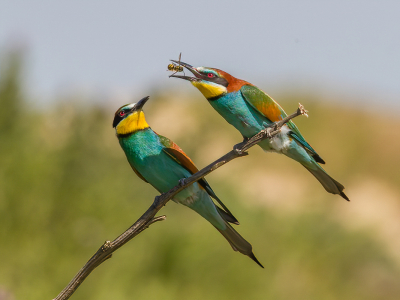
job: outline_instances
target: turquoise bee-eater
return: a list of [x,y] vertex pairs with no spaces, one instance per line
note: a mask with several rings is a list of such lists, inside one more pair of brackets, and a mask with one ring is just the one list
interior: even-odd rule
[[[281,120],[287,116],[287,115],[280,105],[264,92],[252,84],[243,80],[234,77],[226,72],[215,68],[201,67],[193,67],[185,62],[172,61],[183,66],[191,72],[194,76],[170,75],[173,77],[184,79],[189,81],[201,92],[211,105],[226,121],[232,125],[247,139],[253,136],[268,125],[274,122]],[[329,176],[326,172],[319,164],[325,164],[324,161],[304,138],[295,124],[290,120],[286,125],[282,127],[280,134],[273,138],[261,141],[259,145],[263,150],[281,153],[297,161],[316,177],[328,193],[338,194],[348,201],[350,200],[343,192],[344,186]]]
[[[144,113],[142,109],[144,104],[148,101],[149,97],[145,97],[137,103],[128,104],[123,106],[116,111],[113,123],[120,144],[126,155],[128,161],[133,170],[139,178],[149,183],[157,190],[161,193],[166,192],[178,184],[180,180],[189,177],[198,171],[191,159],[173,142],[169,139],[154,132],[149,126],[145,119]],[[208,183],[204,178],[186,188],[173,197],[173,201],[184,205],[190,208],[199,214],[213,225],[227,240],[234,250],[248,256],[260,266],[263,267],[252,252],[252,246],[236,231],[228,223],[239,224],[237,220],[221,201],[215,194]],[[221,207],[214,204],[212,197],[219,203]]]

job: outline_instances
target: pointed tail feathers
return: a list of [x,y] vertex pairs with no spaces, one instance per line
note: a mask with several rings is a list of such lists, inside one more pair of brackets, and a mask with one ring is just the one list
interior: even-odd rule
[[232,223],[236,225],[240,225],[240,224],[236,218],[233,215],[226,212],[222,209],[220,207],[216,206],[218,212],[224,220],[230,223]]
[[323,186],[327,192],[334,194],[338,194],[345,199],[345,200],[350,201],[348,197],[344,194],[343,189],[344,191],[344,186],[335,180],[331,177],[316,163],[314,163],[315,169],[310,167],[303,164],[302,164],[310,173],[314,175]]
[[227,212],[215,205],[207,192],[201,189],[201,193],[197,195],[202,198],[195,201],[190,201],[183,204],[187,203],[190,205],[186,205],[198,213],[215,227],[225,238],[229,243],[234,250],[248,256],[260,266],[264,268],[254,255],[252,251],[252,245],[248,242],[236,231],[232,227],[228,222],[238,223],[236,219],[231,215],[233,214]]
[[225,221],[226,228],[225,230],[221,230],[217,228],[216,228],[226,239],[230,244],[232,246],[233,250],[238,251],[243,254],[248,256],[254,261],[261,267],[264,268],[262,264],[259,262],[255,256],[252,251],[252,245],[248,242],[236,231],[226,222]]

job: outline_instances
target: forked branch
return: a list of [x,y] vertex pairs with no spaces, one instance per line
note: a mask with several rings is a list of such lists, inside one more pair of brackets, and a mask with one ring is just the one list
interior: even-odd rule
[[223,165],[236,158],[248,155],[246,151],[264,139],[270,139],[280,133],[282,126],[294,118],[301,115],[308,116],[307,112],[300,103],[296,112],[277,122],[272,123],[255,135],[249,139],[245,140],[241,143],[235,145],[234,149],[196,173],[191,176],[180,181],[179,184],[167,192],[155,197],[153,204],[147,210],[132,226],[114,240],[105,242],[89,260],[64,289],[60,293],[54,300],[64,300],[69,298],[92,271],[107,259],[111,258],[113,252],[114,252],[155,222],[164,220],[167,217],[163,216],[155,217],[156,213],[170,200],[178,193],[190,185],[214,171]]

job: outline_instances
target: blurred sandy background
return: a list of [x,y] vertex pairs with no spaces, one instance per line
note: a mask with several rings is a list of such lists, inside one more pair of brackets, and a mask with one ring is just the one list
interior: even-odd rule
[[400,179],[399,86],[400,60],[400,26],[395,15],[400,5],[393,1],[339,1],[332,4],[311,1],[247,2],[234,7],[228,1],[187,3],[178,1],[141,3],[84,1],[79,3],[42,1],[5,1],[0,16],[0,234],[3,244],[0,248],[0,300],[54,298],[105,240],[113,239],[133,223],[152,202],[157,191],[136,177],[128,165],[111,126],[115,109],[150,94],[151,99],[145,108],[147,120],[154,130],[178,143],[200,168],[228,152],[242,137],[214,111],[198,91],[185,82],[167,78],[166,65],[181,52],[183,61],[196,65],[216,66],[251,82],[270,94],[291,114],[301,102],[309,111],[310,118],[298,117],[295,121],[304,136],[325,160],[327,173],[345,185],[351,203],[327,193],[303,167],[283,156],[264,153],[255,146],[248,157],[235,160],[206,177],[212,187],[241,223],[237,230],[252,243],[256,256],[266,267],[262,270],[248,258],[233,251],[219,233],[192,211],[171,202],[159,213],[167,215],[167,220],[156,224],[118,251],[83,283],[71,299],[400,299]]

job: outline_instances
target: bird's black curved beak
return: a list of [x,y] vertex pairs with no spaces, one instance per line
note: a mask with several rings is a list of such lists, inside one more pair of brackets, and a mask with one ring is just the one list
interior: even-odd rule
[[133,106],[132,110],[142,110],[142,109],[144,105],[149,99],[150,96],[147,96],[138,101],[134,107]]
[[173,74],[168,77],[174,77],[183,79],[191,81],[198,81],[202,79],[202,74],[201,74],[192,66],[186,63],[181,61],[171,60],[173,62],[178,65],[180,65],[184,67],[192,73],[195,77],[186,76],[178,75]]

